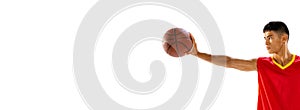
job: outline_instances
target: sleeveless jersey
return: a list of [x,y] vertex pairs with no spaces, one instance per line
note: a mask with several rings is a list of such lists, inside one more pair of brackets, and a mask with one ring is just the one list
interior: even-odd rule
[[259,85],[257,110],[300,110],[300,57],[296,55],[293,55],[292,59],[287,65],[283,66],[282,66],[275,61],[272,57],[259,57],[257,61],[258,83]]

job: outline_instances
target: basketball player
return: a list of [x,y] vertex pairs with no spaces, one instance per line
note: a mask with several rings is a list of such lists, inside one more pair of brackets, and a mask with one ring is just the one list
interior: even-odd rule
[[196,43],[194,37],[191,35],[193,43],[193,47],[191,51],[187,53],[195,56],[204,60],[220,66],[237,69],[243,71],[257,71],[258,73],[259,94],[258,97],[257,110],[300,110],[300,57],[294,54],[290,53],[287,45],[289,37],[289,31],[285,23],[278,21],[273,21],[266,24],[263,30],[265,41],[266,48],[271,55],[273,56],[269,57],[261,57],[249,60],[238,59],[227,56],[221,55],[214,55],[203,53],[198,51]]

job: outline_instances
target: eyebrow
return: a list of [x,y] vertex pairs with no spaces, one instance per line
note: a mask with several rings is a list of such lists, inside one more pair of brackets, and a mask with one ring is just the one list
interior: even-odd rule
[[265,37],[264,38],[264,39],[272,37],[274,35],[269,35]]
[[270,37],[274,35],[269,35],[265,37]]

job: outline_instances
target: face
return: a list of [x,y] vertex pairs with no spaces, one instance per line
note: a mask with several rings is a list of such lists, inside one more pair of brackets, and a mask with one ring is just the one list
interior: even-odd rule
[[281,36],[277,33],[273,31],[267,31],[264,33],[265,43],[266,47],[268,51],[271,54],[278,53],[283,50],[282,49],[282,48],[284,44],[284,40],[282,36]]

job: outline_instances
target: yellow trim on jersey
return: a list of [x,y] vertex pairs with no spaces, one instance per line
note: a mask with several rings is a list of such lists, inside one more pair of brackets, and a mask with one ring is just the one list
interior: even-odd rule
[[273,57],[270,58],[272,58],[272,62],[279,67],[279,68],[284,69],[288,67],[294,62],[295,58],[296,55],[294,53],[292,59],[290,62],[284,66],[281,65],[277,63]]

